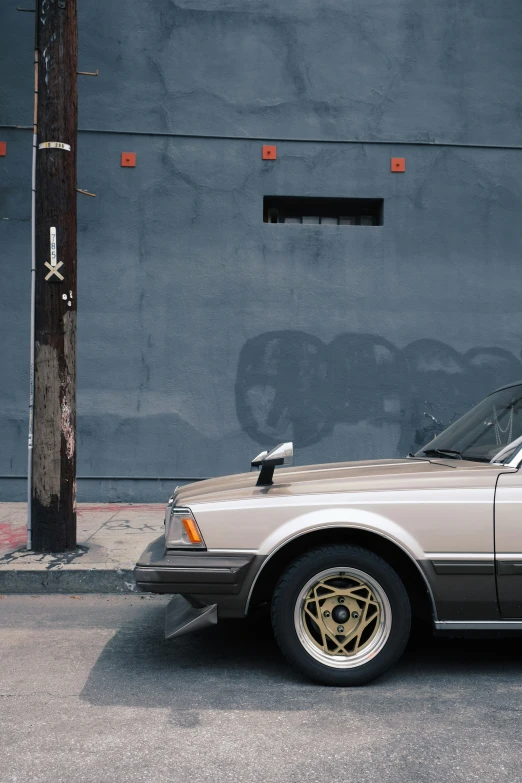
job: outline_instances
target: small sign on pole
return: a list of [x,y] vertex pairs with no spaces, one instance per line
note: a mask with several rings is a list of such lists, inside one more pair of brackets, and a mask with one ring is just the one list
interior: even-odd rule
[[38,145],[38,149],[61,149],[67,151],[71,151],[71,146],[65,143],[52,141],[47,142],[43,142]]
[[56,241],[56,227],[50,227],[50,256],[51,266],[55,267],[57,262]]
[[50,270],[44,279],[48,282],[54,274],[60,281],[63,281],[64,277],[58,270],[63,266],[63,262],[57,262],[57,246],[56,227],[50,227],[50,263],[45,261],[45,266]]

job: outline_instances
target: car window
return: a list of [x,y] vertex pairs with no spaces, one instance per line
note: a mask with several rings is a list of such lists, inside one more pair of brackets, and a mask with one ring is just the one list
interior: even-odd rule
[[418,453],[419,457],[432,450],[452,452],[464,459],[468,459],[488,462],[505,447],[522,435],[522,384],[495,392],[481,402],[425,446]]

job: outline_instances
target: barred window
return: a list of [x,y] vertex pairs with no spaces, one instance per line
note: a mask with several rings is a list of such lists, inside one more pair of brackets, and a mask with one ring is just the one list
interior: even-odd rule
[[278,224],[282,223],[289,224],[337,226],[378,226],[383,225],[383,199],[355,198],[328,198],[277,196],[265,196],[263,200],[263,219],[265,223]]

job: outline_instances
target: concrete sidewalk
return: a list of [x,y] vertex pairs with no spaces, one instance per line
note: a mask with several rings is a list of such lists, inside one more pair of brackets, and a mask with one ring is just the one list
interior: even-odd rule
[[165,504],[79,504],[77,511],[78,547],[72,552],[57,554],[38,554],[26,550],[26,503],[0,503],[0,593],[93,592],[131,592],[136,589],[132,572],[137,558],[150,542],[163,532],[163,519]]

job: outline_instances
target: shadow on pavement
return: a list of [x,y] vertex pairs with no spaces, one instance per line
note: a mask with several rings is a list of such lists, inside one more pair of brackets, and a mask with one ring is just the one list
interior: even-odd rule
[[92,705],[167,708],[177,711],[200,709],[300,710],[305,709],[333,709],[340,698],[365,712],[394,699],[395,709],[401,709],[401,700],[423,699],[440,698],[441,686],[453,686],[442,698],[454,698],[457,690],[464,701],[477,700],[477,679],[481,680],[481,698],[488,690],[497,694],[504,684],[509,689],[518,683],[522,674],[522,638],[472,639],[434,638],[428,628],[416,627],[404,656],[395,668],[371,685],[361,689],[325,688],[310,683],[293,670],[282,657],[272,636],[268,614],[262,611],[243,621],[221,621],[216,627],[166,642],[163,637],[164,606],[147,602],[133,606],[135,610],[106,645],[91,671],[80,697]]

